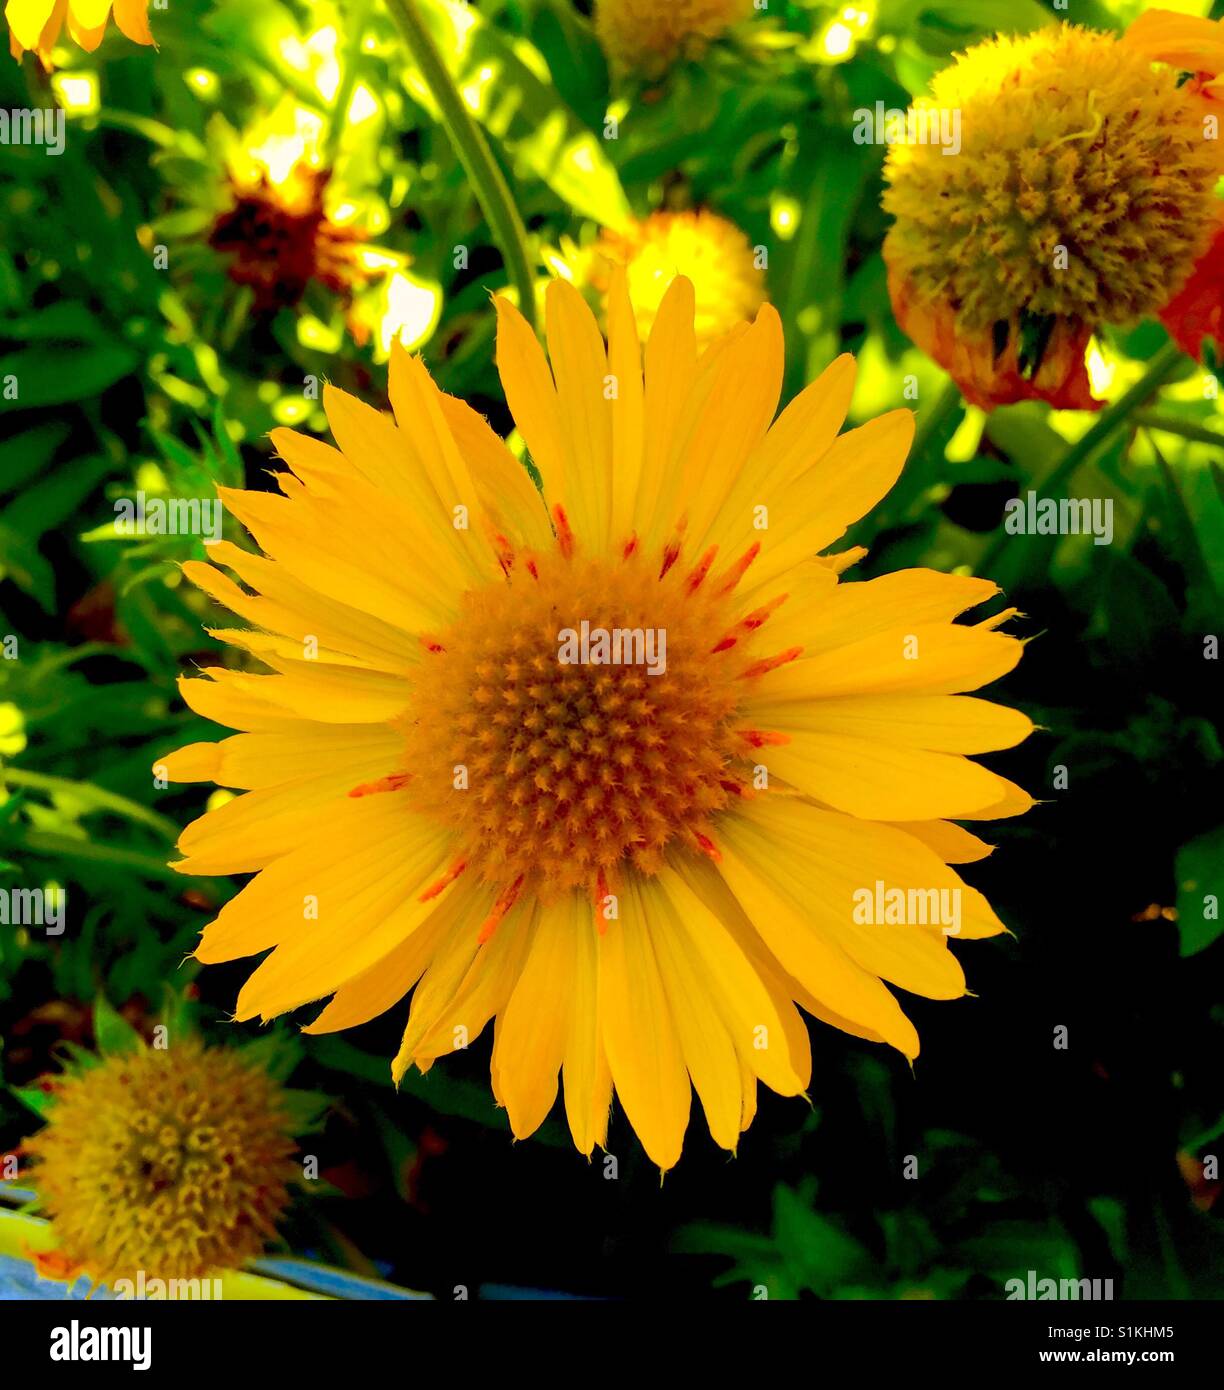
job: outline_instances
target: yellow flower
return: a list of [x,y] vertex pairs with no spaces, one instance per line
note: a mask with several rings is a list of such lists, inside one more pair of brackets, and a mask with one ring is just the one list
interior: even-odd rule
[[[953,375],[971,401],[988,406],[1035,396],[1059,405],[1092,406],[1083,358],[1088,339],[1098,324],[1126,326],[1158,311],[1190,276],[1215,227],[1214,187],[1219,171],[1218,144],[1204,138],[1204,99],[1182,88],[1174,67],[1153,67],[1148,53],[1111,35],[1061,23],[1021,37],[992,39],[971,49],[933,80],[930,100],[916,104],[914,137],[889,146],[884,206],[897,219],[884,244],[894,305],[901,325]],[[920,119],[933,132],[942,113],[960,120],[959,148],[917,135]]]
[[734,24],[750,16],[753,9],[753,0],[627,0],[596,0],[595,29],[601,44],[613,65],[649,78],[658,77],[678,59],[699,57],[709,42],[720,37]]
[[34,1160],[32,1180],[56,1238],[56,1249],[36,1257],[46,1277],[73,1281],[82,1271],[103,1284],[122,1278],[196,1278],[236,1266],[260,1252],[288,1201],[288,1184],[298,1171],[289,1158],[295,1148],[285,1091],[263,1071],[232,1049],[209,1049],[190,1036],[164,1049],[143,1046],[88,1061],[47,1084],[53,1097],[45,1127],[22,1147]]
[[7,0],[5,15],[10,31],[10,48],[13,57],[19,61],[26,50],[37,53],[46,69],[51,67],[51,51],[59,39],[65,23],[73,40],[87,51],[95,51],[102,41],[112,9],[116,26],[126,37],[139,44],[150,45],[154,42],[148,23],[149,0]]
[[[941,1000],[966,991],[947,933],[980,938],[1003,930],[985,900],[946,865],[980,859],[989,848],[948,818],[994,818],[1026,810],[1029,797],[964,755],[1017,744],[1032,727],[1024,715],[962,694],[1002,675],[1020,658],[1019,640],[955,618],[998,592],[990,581],[914,569],[858,584],[838,580],[857,552],[815,560],[895,483],[912,436],[912,415],[898,410],[838,437],[854,384],[854,361],[842,356],[772,423],[783,375],[782,323],[772,307],[698,353],[691,282],[673,280],[642,351],[622,270],[610,284],[608,345],[577,289],[559,280],[547,288],[548,359],[519,312],[499,299],[498,365],[509,405],[543,483],[543,495],[480,415],[436,388],[420,361],[393,351],[389,391],[396,422],[331,387],[323,401],[338,448],[279,429],[281,495],[226,490],[223,499],[267,553],[262,557],[223,542],[184,572],[245,622],[220,634],[272,668],[264,676],[215,667],[180,686],[191,708],[242,732],[215,744],[193,744],[164,760],[167,776],[246,790],[184,831],[180,870],[192,874],[258,873],[206,929],[196,955],[208,963],[268,952],[239,995],[237,1018],[270,1017],[332,995],[308,1033],[360,1025],[415,990],[393,1077],[468,1044],[496,1017],[491,1083],[517,1137],[532,1134],[554,1105],[561,1071],[570,1130],[583,1154],[604,1143],[613,1088],[650,1157],[664,1170],[678,1161],[695,1085],[715,1141],[731,1151],[755,1112],[757,1082],[799,1096],[810,1078],[809,1038],[795,1002],[823,1021],[915,1057],[919,1038],[884,982]],[[911,903],[911,919],[875,921],[879,893]]]
[[640,334],[648,336],[667,288],[678,273],[693,282],[695,298],[695,324],[699,346],[752,318],[766,299],[765,275],[745,234],[730,221],[706,209],[693,212],[658,212],[622,231],[604,230],[594,247],[589,278],[607,299],[612,264],[623,265],[627,270],[629,290]]

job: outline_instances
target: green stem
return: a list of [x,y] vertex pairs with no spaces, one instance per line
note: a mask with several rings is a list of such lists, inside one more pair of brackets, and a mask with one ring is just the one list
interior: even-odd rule
[[1201,425],[1152,411],[1137,411],[1134,417],[1135,423],[1151,430],[1173,434],[1195,442],[1224,446],[1224,432],[1213,430]]
[[917,461],[922,459],[931,441],[953,413],[961,402],[961,393],[955,382],[949,379],[945,384],[940,394],[930,408],[920,415],[909,457]]
[[[1118,400],[1101,411],[1091,427],[1062,457],[1049,475],[1039,481],[1043,494],[1051,497],[1058,494],[1077,468],[1095,454],[1114,434],[1131,420],[1135,411],[1157,392],[1184,360],[1182,352],[1175,342],[1170,341],[1150,359],[1143,374]],[[1008,538],[1001,527],[975,569],[979,575],[988,575],[996,563]]]
[[92,784],[11,767],[4,767],[0,772],[0,780],[10,785],[27,787],[53,794],[66,794],[84,803],[91,810],[104,810],[147,826],[172,843],[177,840],[179,829],[174,822],[138,803]]
[[177,131],[154,119],[107,107],[102,107],[93,114],[93,120],[105,128],[121,130],[136,134],[162,149],[181,151],[194,158],[203,159],[207,157],[207,148],[187,132]]
[[1047,477],[1041,480],[1043,492],[1051,496],[1063,485],[1080,465],[1095,454],[1113,435],[1129,421],[1134,411],[1152,397],[1183,362],[1183,354],[1175,342],[1171,341],[1150,359],[1142,376],[1116,401],[1101,411],[1091,427],[1066,453]]
[[157,857],[139,852],[111,846],[86,839],[43,831],[30,831],[9,840],[5,847],[14,851],[98,863],[134,871],[146,879],[167,881],[187,885],[193,881],[192,877],[179,874]]
[[398,29],[407,51],[428,87],[505,262],[507,273],[518,294],[520,310],[534,329],[536,321],[534,280],[528,255],[526,230],[502,173],[479,126],[475,122],[454,83],[433,40],[421,18],[416,0],[386,0],[386,7]]
[[347,24],[351,36],[343,56],[343,67],[341,79],[334,99],[326,138],[324,158],[329,170],[334,166],[346,125],[347,114],[356,84],[368,9],[368,0],[357,0]]

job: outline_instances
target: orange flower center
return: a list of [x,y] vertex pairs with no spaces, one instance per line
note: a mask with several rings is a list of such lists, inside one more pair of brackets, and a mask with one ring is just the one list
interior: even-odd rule
[[690,572],[649,562],[632,546],[622,561],[571,559],[559,552],[514,571],[512,579],[465,595],[463,614],[451,629],[432,640],[404,727],[414,804],[453,826],[463,844],[461,863],[500,885],[522,884],[547,897],[579,885],[601,896],[628,864],[652,873],[673,844],[713,854],[711,817],[744,788],[750,772],[740,759],[751,747],[734,727],[751,629],[735,619],[730,590],[702,567]]

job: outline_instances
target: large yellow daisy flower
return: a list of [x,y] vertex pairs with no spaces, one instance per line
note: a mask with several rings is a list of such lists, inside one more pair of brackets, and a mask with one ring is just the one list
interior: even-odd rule
[[[773,422],[784,368],[781,320],[770,306],[698,354],[691,282],[673,281],[642,351],[622,269],[610,286],[608,344],[578,291],[559,280],[547,290],[548,359],[518,311],[499,300],[498,365],[509,404],[543,482],[543,494],[478,414],[437,389],[420,362],[399,351],[389,365],[394,421],[332,388],[324,401],[338,449],[282,429],[272,437],[288,466],[279,495],[227,491],[225,501],[266,552],[263,557],[221,542],[186,574],[250,625],[218,634],[268,664],[271,675],[215,667],[181,685],[189,706],[242,732],[171,755],[163,774],[246,790],[184,831],[180,869],[190,874],[258,873],[205,931],[196,955],[209,963],[268,952],[239,995],[237,1018],[267,1018],[332,995],[307,1032],[322,1033],[366,1022],[415,990],[393,1076],[468,1044],[496,1017],[491,1082],[516,1137],[532,1134],[554,1105],[561,1071],[569,1126],[582,1153],[604,1143],[613,1089],[651,1158],[664,1170],[678,1160],[695,1086],[715,1141],[732,1151],[755,1111],[756,1082],[798,1096],[809,1082],[809,1040],[795,1002],[821,1020],[915,1057],[919,1038],[885,983],[941,1000],[966,992],[947,934],[990,936],[1003,927],[984,899],[946,865],[982,858],[988,846],[945,818],[1008,816],[1029,807],[1026,795],[964,755],[1017,744],[1031,729],[1025,716],[964,694],[1012,668],[1022,643],[956,617],[998,592],[990,581],[913,569],[859,584],[838,580],[851,556],[816,559],[896,481],[912,436],[912,415],[898,410],[839,437],[855,373],[842,356]],[[955,902],[957,922],[914,905]]]
[[20,60],[25,51],[37,52],[45,67],[51,67],[51,52],[66,24],[72,40],[91,53],[100,45],[112,12],[117,27],[126,37],[139,44],[150,45],[154,42],[148,23],[149,0],[8,0],[4,13],[10,29],[10,48],[13,57]]

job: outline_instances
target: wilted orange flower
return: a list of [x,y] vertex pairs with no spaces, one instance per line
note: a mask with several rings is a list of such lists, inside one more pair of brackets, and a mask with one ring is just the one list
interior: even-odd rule
[[265,311],[298,303],[312,280],[343,296],[375,277],[360,258],[366,235],[356,226],[335,224],[325,210],[324,195],[329,179],[328,171],[298,164],[284,181],[277,184],[264,172],[253,183],[233,185],[233,205],[219,215],[208,235],[209,245],[226,256],[229,276],[235,283],[253,288],[255,308]]
[[1100,324],[1124,327],[1160,312],[1188,283],[1218,224],[1220,206],[1215,197],[1222,147],[1203,122],[1216,102],[1212,82],[1180,80],[1179,69],[1189,62],[1202,74],[1221,71],[1221,26],[1152,11],[1125,38],[1064,24],[976,45],[934,79],[929,100],[915,104],[915,118],[952,111],[960,122],[958,149],[932,138],[893,143],[887,156],[885,206],[896,218],[883,248],[897,322],[954,378],[968,401],[986,408],[1026,399],[1043,399],[1058,407],[1095,408],[1084,359],[1092,333]]
[[[1206,116],[1215,118],[1214,135],[1218,142],[1224,113],[1224,22],[1161,11],[1150,11],[1140,16],[1129,28],[1123,41],[1150,59],[1193,74],[1185,90],[1201,95],[1207,103]],[[1214,341],[1218,349],[1224,349],[1224,207],[1217,208],[1217,225],[1210,243],[1184,285],[1160,312],[1160,319],[1183,350],[1202,361],[1205,342]]]

